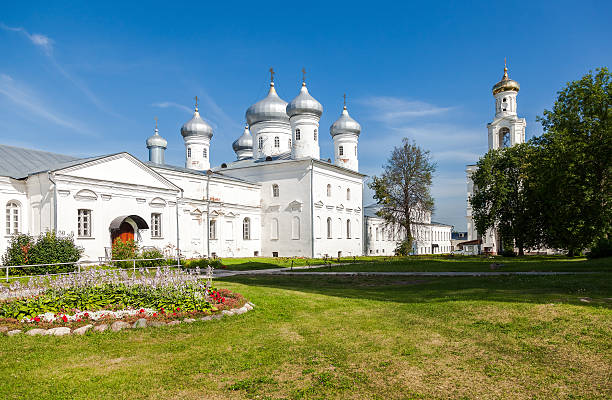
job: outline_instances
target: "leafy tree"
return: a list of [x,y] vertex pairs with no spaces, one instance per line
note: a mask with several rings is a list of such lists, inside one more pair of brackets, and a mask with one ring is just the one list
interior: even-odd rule
[[469,200],[472,206],[473,217],[478,232],[485,232],[489,229],[495,228],[502,239],[502,251],[513,251],[514,245],[519,249],[519,255],[523,255],[525,247],[534,247],[539,243],[540,229],[537,216],[539,209],[535,201],[534,189],[529,177],[534,172],[535,151],[530,144],[519,144],[512,147],[490,151],[478,161],[476,170],[471,177],[477,189],[474,194]]
[[567,249],[570,255],[577,253],[602,238],[609,237],[612,227],[612,114],[610,107],[612,100],[612,75],[606,67],[587,74],[581,79],[570,83],[560,92],[552,110],[545,110],[543,116],[538,118],[546,132],[534,141],[540,148],[541,158],[540,168],[537,176],[542,204],[542,217],[545,239],[548,246]]
[[385,224],[395,227],[400,226],[406,233],[406,239],[411,241],[415,236],[412,227],[413,222],[419,222],[423,215],[428,212],[432,212],[434,208],[434,202],[430,192],[432,181],[432,175],[435,170],[436,166],[431,160],[430,152],[422,149],[414,142],[411,142],[405,137],[400,146],[394,148],[390,157],[383,167],[384,171],[380,177],[374,176],[368,185],[374,192],[374,198],[381,207],[377,214],[385,220]]

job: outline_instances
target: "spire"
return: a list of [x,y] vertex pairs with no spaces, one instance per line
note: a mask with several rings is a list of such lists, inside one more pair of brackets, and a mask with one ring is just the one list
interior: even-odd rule
[[347,110],[346,103],[346,93],[344,93],[343,96],[343,110]]
[[195,112],[196,112],[200,111],[198,109],[198,98],[196,94],[195,99]]
[[302,86],[306,86],[305,82],[306,72],[305,68],[302,68]]
[[505,56],[504,61],[504,74],[502,80],[509,80],[508,74],[507,61]]
[[154,118],[155,120],[155,134],[158,134],[159,130],[158,132],[158,117],[155,116]]
[[274,87],[274,80],[275,70],[274,72],[273,67],[270,67],[269,71],[270,73],[270,86],[273,87]]

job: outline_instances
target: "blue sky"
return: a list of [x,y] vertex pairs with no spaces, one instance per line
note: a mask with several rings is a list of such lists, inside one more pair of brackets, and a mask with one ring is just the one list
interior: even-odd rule
[[[465,229],[465,165],[476,161],[487,149],[486,123],[491,121],[495,109],[490,87],[502,77],[504,57],[508,57],[510,76],[522,85],[518,100],[519,115],[527,119],[527,139],[542,132],[534,119],[553,104],[557,91],[591,69],[612,64],[612,2],[428,2],[408,3],[364,2],[282,2],[106,2],[64,2],[62,7],[44,2],[3,2],[0,8],[0,143],[84,156],[126,151],[146,160],[145,139],[153,132],[155,115],[159,118],[160,133],[168,140],[167,162],[182,166],[184,149],[179,129],[191,116],[194,95],[201,98],[200,112],[215,127],[210,156],[214,165],[236,158],[230,145],[242,132],[246,108],[266,95],[270,66],[275,67],[278,93],[288,102],[299,92],[302,67],[306,67],[309,92],[325,106],[320,129],[324,133],[341,112],[343,93],[347,92],[349,111],[363,126],[360,141],[360,170],[369,175],[377,174],[392,149],[406,136],[430,151],[438,165],[432,191],[436,200],[436,220]],[[321,157],[332,157],[332,138],[321,134]]]

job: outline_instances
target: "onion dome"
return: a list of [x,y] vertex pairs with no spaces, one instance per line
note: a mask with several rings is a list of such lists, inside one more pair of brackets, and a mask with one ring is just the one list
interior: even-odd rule
[[249,126],[251,126],[256,123],[264,121],[276,121],[289,122],[289,118],[286,111],[287,103],[278,96],[275,89],[273,80],[270,84],[270,88],[267,96],[263,99],[249,107],[246,112],[246,119]]
[[509,79],[508,74],[508,69],[505,64],[504,70],[504,74],[501,81],[495,84],[492,89],[494,95],[504,91],[514,91],[518,92],[520,89],[519,83],[513,80]]
[[332,137],[342,134],[350,134],[354,135],[359,136],[361,129],[360,124],[353,119],[349,114],[345,104],[341,116],[334,122],[330,128],[330,132]]
[[232,146],[233,150],[237,153],[244,150],[252,150],[253,140],[249,130],[249,126],[245,124],[245,128],[243,134],[238,139],[233,142]]
[[319,118],[322,115],[323,109],[322,105],[315,99],[310,95],[306,86],[306,82],[303,82],[300,92],[297,97],[296,97],[287,105],[286,110],[287,114],[291,117],[295,115],[308,114],[314,115]]
[[195,136],[203,136],[209,139],[213,137],[213,130],[211,126],[200,117],[199,111],[197,105],[196,105],[193,117],[181,127],[181,135],[185,138]]
[[167,148],[167,141],[163,137],[159,135],[159,131],[156,125],[154,135],[150,136],[146,141],[146,144],[147,148],[158,147],[165,148],[163,149]]

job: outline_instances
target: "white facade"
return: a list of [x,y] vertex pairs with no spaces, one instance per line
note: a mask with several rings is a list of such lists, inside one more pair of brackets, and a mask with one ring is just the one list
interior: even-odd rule
[[[453,251],[451,240],[452,226],[443,224],[436,223],[431,221],[431,213],[426,212],[421,215],[414,215],[413,218],[415,222],[411,225],[411,229],[413,237],[412,254],[418,255],[425,254],[445,254]],[[380,207],[376,205],[372,205],[365,208],[365,226],[364,226],[366,237],[364,254],[372,256],[381,255],[394,255],[396,248],[406,236],[404,229],[387,225],[384,220],[376,215]]]
[[[488,134],[488,150],[495,150],[513,146],[525,142],[526,119],[517,117],[517,96],[520,86],[517,82],[509,79],[507,67],[505,65],[503,79],[493,86],[493,94],[495,101],[495,117],[493,122],[487,124]],[[472,208],[469,199],[477,189],[472,180],[471,176],[477,169],[476,165],[466,165],[467,191],[466,219],[467,225],[468,241],[481,240],[481,251],[495,254],[500,251],[500,241],[496,231],[491,229],[483,234],[478,233],[473,220]]]

